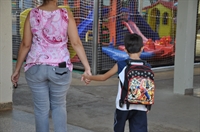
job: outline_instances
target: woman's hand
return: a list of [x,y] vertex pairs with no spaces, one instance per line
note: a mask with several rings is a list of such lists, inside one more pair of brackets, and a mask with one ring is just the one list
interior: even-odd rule
[[11,78],[12,84],[13,82],[14,87],[17,87],[17,83],[19,79],[20,75],[20,72],[15,71],[12,75]]

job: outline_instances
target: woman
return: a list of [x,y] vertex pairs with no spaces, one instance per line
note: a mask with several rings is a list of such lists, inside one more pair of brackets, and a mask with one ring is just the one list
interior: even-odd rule
[[[66,111],[66,97],[67,91],[70,85],[71,79],[71,72],[73,67],[72,65],[67,47],[68,37],[69,37],[72,46],[76,52],[81,61],[84,66],[85,70],[84,74],[91,75],[90,68],[86,55],[78,34],[76,24],[72,14],[65,9],[59,8],[57,5],[57,0],[43,0],[43,4],[37,8],[32,9],[28,15],[25,22],[24,29],[24,35],[20,47],[17,61],[14,73],[11,77],[11,81],[13,82],[14,86],[16,86],[20,75],[20,69],[25,58],[27,55],[26,62],[24,69],[25,69],[25,76],[28,84],[32,92],[33,99],[34,105],[34,110],[36,126],[36,132],[49,132],[49,111],[52,110],[52,116],[55,132],[67,132],[66,123],[67,114]],[[90,81],[82,78],[86,84]]]

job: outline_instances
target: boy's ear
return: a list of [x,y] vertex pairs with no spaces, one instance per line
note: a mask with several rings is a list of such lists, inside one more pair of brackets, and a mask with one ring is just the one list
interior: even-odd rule
[[144,45],[141,49],[141,53],[144,49]]
[[127,53],[128,53],[125,47],[124,51]]

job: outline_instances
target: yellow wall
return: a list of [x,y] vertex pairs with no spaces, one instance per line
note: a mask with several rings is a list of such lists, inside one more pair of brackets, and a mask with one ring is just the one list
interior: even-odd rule
[[[159,4],[157,5],[152,8],[148,9],[148,21],[147,21],[151,28],[155,31],[156,21],[156,10],[159,10],[160,12],[160,23],[158,28],[158,32],[160,37],[167,36],[172,36],[170,35],[174,34],[172,30],[172,28],[176,28],[175,27],[175,25],[174,24],[172,14],[173,16],[172,12],[173,13],[171,9],[165,7],[161,4]],[[168,17],[169,17],[167,25],[164,25],[163,22],[163,16],[165,12],[168,13]],[[173,27],[172,26],[173,23]]]

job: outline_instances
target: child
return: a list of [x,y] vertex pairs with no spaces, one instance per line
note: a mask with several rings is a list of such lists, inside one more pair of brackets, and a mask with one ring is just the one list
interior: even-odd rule
[[[148,105],[148,108],[146,105],[136,104],[130,104],[129,109],[127,109],[125,105],[122,107],[119,106],[119,102],[121,95],[121,86],[119,82],[118,89],[118,93],[116,99],[116,109],[114,119],[114,132],[124,132],[124,129],[126,121],[127,119],[129,122],[129,128],[130,132],[147,132],[147,111],[151,110],[150,109],[150,105]],[[126,34],[124,41],[125,46],[125,50],[128,54],[129,55],[129,59],[136,60],[136,63],[141,63],[140,55],[143,50],[143,42],[142,37],[136,34]],[[83,75],[84,78],[88,80],[101,81],[105,81],[117,72],[119,74],[118,75],[122,72],[126,65],[127,65],[126,60],[122,60],[124,61],[120,61],[115,64],[112,69],[111,69],[107,72],[105,74],[92,76],[88,75]]]

